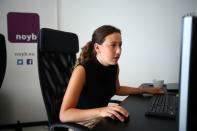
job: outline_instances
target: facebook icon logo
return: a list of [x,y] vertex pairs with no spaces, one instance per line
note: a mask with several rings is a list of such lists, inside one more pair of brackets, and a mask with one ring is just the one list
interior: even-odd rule
[[33,59],[27,59],[26,61],[27,65],[32,65],[33,63]]

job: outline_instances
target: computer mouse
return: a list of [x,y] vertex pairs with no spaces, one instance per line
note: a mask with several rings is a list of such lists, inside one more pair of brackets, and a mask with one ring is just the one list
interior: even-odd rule
[[130,116],[129,116],[125,118],[124,123],[128,123],[130,119]]
[[[123,121],[121,121],[117,118],[116,117],[113,119],[110,117],[106,117],[107,121],[114,122],[114,123],[121,122]],[[128,123],[130,118],[129,116],[127,117],[123,117],[125,118],[123,123]],[[119,114],[120,114],[120,113],[119,112]]]

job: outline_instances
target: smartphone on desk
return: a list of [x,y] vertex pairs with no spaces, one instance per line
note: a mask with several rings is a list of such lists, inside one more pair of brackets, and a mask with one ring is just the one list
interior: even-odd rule
[[141,88],[146,87],[153,87],[153,83],[142,83],[139,87]]

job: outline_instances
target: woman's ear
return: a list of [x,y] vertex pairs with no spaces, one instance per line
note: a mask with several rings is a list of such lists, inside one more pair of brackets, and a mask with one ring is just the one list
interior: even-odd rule
[[94,48],[96,52],[96,53],[100,53],[99,52],[100,45],[97,43],[94,44]]

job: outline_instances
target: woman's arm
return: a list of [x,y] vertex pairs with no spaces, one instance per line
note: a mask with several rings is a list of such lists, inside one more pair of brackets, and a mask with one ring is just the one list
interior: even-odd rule
[[130,87],[126,86],[120,86],[119,77],[119,67],[118,70],[117,74],[116,87],[116,95],[124,95],[139,94],[147,93],[152,94],[163,94],[164,92],[165,91],[161,88],[156,88],[158,87],[154,88],[151,88],[153,87],[149,88],[148,87],[146,88]]
[[122,113],[123,115],[127,117],[128,116],[128,112],[123,108],[117,105],[110,106],[98,108],[90,109],[80,109],[76,108],[83,86],[85,82],[85,71],[84,67],[79,65],[74,70],[70,79],[67,89],[65,93],[61,107],[59,116],[61,121],[64,122],[77,122],[84,121],[99,117],[109,117],[114,118],[116,117],[121,120],[124,121],[124,118],[117,113],[118,112]]
[[147,93],[152,94],[164,94],[164,90],[162,88],[156,87],[155,88],[149,87],[145,88],[141,88],[137,87],[139,88],[134,87],[120,86],[119,85],[116,89],[116,94],[119,95],[124,95],[139,94]]
[[84,120],[87,120],[96,117],[98,117],[98,110],[90,110],[92,111],[85,110],[81,110],[76,108],[77,103],[81,93],[85,80],[85,71],[84,67],[79,65],[74,70],[71,77],[67,88],[64,96],[60,111],[60,120],[63,122],[72,122],[76,121],[76,122]]

